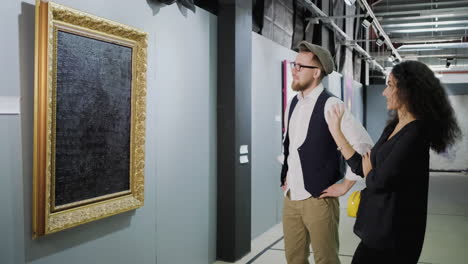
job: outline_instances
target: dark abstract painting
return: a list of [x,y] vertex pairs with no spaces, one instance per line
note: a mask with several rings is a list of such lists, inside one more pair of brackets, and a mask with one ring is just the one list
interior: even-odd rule
[[127,47],[58,30],[57,35],[56,133],[55,178],[55,207],[79,201],[128,190],[130,182],[130,152],[131,91],[132,71],[132,49]]

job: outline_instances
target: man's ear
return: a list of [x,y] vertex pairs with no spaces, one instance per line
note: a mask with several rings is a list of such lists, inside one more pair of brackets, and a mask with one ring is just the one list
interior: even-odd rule
[[316,79],[320,78],[320,76],[322,73],[322,69],[317,69],[319,70],[316,70],[314,74],[314,78]]

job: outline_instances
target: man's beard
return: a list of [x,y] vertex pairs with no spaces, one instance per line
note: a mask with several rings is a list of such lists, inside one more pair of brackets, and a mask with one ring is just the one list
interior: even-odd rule
[[292,90],[298,92],[300,92],[306,90],[312,83],[314,79],[312,77],[310,80],[304,83],[300,83],[297,81],[293,81],[292,86]]

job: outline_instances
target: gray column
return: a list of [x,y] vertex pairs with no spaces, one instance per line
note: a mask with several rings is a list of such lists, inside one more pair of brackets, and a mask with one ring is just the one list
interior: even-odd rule
[[250,161],[251,153],[246,154],[249,161],[248,163],[240,163],[240,145],[247,145],[250,153],[251,147],[251,72],[252,4],[251,0],[219,0],[218,19],[218,86],[217,95],[218,159],[217,166],[218,179],[217,234],[217,259],[230,262],[235,262],[250,252],[251,242],[251,168]]

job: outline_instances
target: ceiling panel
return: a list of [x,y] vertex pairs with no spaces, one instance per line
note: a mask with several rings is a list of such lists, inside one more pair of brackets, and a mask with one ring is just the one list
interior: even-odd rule
[[[393,0],[384,0],[382,1],[368,1],[374,3],[372,6],[374,12],[378,18],[386,34],[388,34],[403,59],[419,60],[433,67],[444,67],[448,70],[468,66],[468,1],[464,0],[441,0],[437,1],[433,0],[426,1],[418,0],[397,1]],[[379,53],[372,53],[382,59],[387,56],[384,51]],[[386,66],[391,65],[387,61]]]

